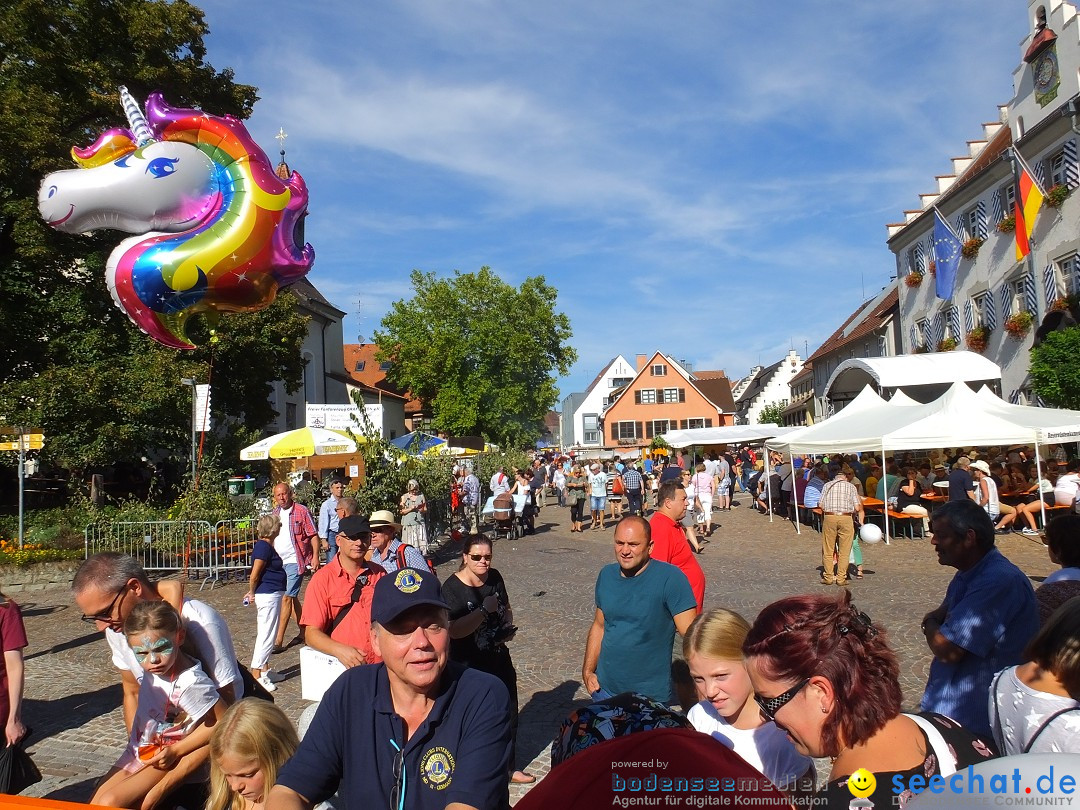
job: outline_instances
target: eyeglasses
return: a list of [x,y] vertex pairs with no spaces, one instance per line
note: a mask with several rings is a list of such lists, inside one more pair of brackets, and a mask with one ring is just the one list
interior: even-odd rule
[[775,716],[778,711],[788,703],[808,684],[810,679],[806,678],[798,684],[780,695],[770,699],[765,699],[755,694],[755,700],[764,716],[770,721],[775,721]]
[[492,561],[492,555],[490,554],[485,555],[475,554],[468,554],[469,558],[473,561],[479,562],[480,561]]
[[390,794],[390,810],[403,810],[404,806],[406,782],[404,763],[404,753],[402,748],[397,744],[395,740],[391,739],[390,742],[397,752],[393,764],[393,769],[394,785]]
[[88,623],[94,624],[101,622],[108,624],[116,624],[117,618],[114,614],[117,603],[128,589],[126,583],[115,595],[103,614],[91,615],[82,614],[81,619]]

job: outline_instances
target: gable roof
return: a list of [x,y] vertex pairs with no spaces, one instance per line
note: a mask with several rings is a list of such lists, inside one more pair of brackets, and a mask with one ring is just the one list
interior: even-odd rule
[[616,355],[603,366],[601,370],[585,389],[585,395],[593,390],[605,376],[612,367],[621,359],[629,367],[634,368],[626,358],[621,355]]
[[698,379],[694,381],[695,387],[723,413],[734,414],[736,410],[730,382],[725,375],[717,378]]
[[807,359],[809,363],[865,337],[884,325],[899,307],[898,283],[894,281],[870,300],[861,304],[828,339]]
[[406,414],[422,411],[422,404],[408,393],[386,381],[386,372],[382,367],[381,361],[374,359],[379,347],[371,342],[361,344],[343,344],[344,363],[346,373],[349,377],[349,383],[361,387],[374,393],[381,393],[404,398],[406,402],[405,408]]
[[723,371],[710,371],[704,372],[710,379],[699,379],[699,375],[689,372],[677,361],[657,350],[642,367],[638,369],[630,383],[612,392],[611,402],[605,412],[615,405],[627,391],[633,390],[643,374],[653,366],[658,359],[677,371],[696,391],[718,409],[719,413],[736,413],[730,383]]

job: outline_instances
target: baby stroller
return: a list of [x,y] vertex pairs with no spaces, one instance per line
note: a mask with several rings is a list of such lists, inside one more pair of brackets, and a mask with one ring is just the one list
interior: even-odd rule
[[515,505],[513,497],[509,492],[503,492],[494,498],[492,517],[495,525],[494,534],[496,540],[503,538],[512,540],[517,538],[519,529],[515,513]]

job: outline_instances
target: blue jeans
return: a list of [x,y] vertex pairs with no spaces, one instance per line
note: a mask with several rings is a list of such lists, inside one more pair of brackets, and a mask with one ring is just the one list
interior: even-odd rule
[[337,550],[336,538],[339,531],[328,529],[327,540],[328,547],[326,561],[329,562],[336,556]]

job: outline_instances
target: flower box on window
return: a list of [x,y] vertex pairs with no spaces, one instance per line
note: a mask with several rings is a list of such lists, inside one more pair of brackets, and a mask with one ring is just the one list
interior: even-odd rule
[[931,260],[928,265],[928,271],[932,276],[936,276],[936,261]]
[[913,270],[904,277],[905,284],[910,288],[916,288],[922,283],[924,276],[922,272],[918,270]]
[[990,332],[988,328],[984,326],[977,326],[968,332],[965,337],[965,343],[969,349],[978,353],[984,352],[987,348]]
[[1004,323],[1004,329],[1009,335],[1015,339],[1023,339],[1028,333],[1034,320],[1032,313],[1025,311],[1020,311],[1010,316]]
[[1011,233],[1015,231],[1016,223],[1016,219],[1015,215],[1009,215],[997,223],[997,231],[1004,233]]
[[1063,184],[1057,184],[1049,189],[1046,193],[1045,198],[1045,203],[1049,206],[1055,208],[1060,207],[1071,193],[1069,187]]
[[971,259],[975,258],[984,242],[983,238],[973,237],[963,243],[961,251],[964,258]]
[[948,352],[957,348],[958,342],[954,337],[946,337],[939,342],[937,346],[937,352]]

